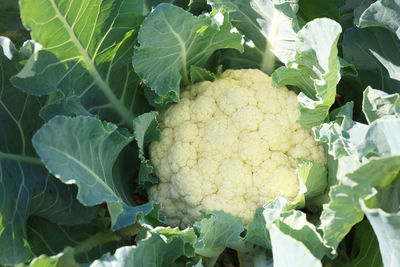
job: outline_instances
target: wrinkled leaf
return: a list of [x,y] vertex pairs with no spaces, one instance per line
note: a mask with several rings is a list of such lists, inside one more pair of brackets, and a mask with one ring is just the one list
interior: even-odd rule
[[191,83],[195,83],[203,81],[213,81],[217,78],[215,74],[211,72],[204,68],[199,67],[192,65],[190,68],[190,79]]
[[295,45],[295,53],[293,58],[283,67],[278,68],[272,75],[273,80],[278,86],[289,85],[294,85],[300,88],[302,92],[298,96],[301,114],[298,122],[305,128],[309,129],[322,123],[328,115],[329,109],[335,100],[336,90],[336,86],[340,79],[340,63],[337,54],[337,42],[342,29],[339,24],[329,19],[316,19],[306,24],[297,34],[298,39]]
[[382,91],[373,89],[369,87],[364,91],[363,106],[363,111],[367,119],[368,123],[371,123],[376,120],[384,116],[391,115],[395,116],[400,117],[400,107],[399,94],[395,94],[389,95]]
[[204,213],[204,219],[195,223],[194,226],[199,233],[199,237],[195,245],[197,255],[198,254],[206,257],[213,258],[218,257],[227,247],[239,250],[246,250],[243,239],[240,235],[244,230],[242,219],[222,211],[213,211]]
[[153,168],[150,162],[146,157],[145,152],[145,148],[153,141],[158,141],[160,138],[160,129],[156,120],[157,112],[149,112],[151,113],[146,113],[139,116],[133,120],[134,136],[139,148],[139,157],[141,162],[139,172],[139,182],[146,187],[157,183],[158,179],[152,175]]
[[[323,241],[315,226],[307,221],[306,214],[300,211],[291,209],[289,201],[282,197],[278,197],[263,207],[257,210],[255,218],[249,225],[249,230],[245,240],[266,247],[272,247],[274,266],[293,266],[299,264],[299,266],[321,266],[320,259],[330,250],[324,246]],[[255,233],[262,234],[258,237]]]
[[329,203],[324,205],[321,217],[321,228],[328,244],[335,249],[339,243],[355,224],[362,220],[364,214],[359,203],[359,199],[367,196],[373,191],[373,187],[384,187],[390,184],[396,177],[400,169],[400,147],[398,140],[397,133],[400,132],[400,119],[392,116],[387,116],[376,120],[369,125],[357,123],[346,117],[340,124],[336,122],[329,124],[323,124],[317,134],[318,140],[328,143],[329,149],[329,153],[337,158],[337,184],[331,187],[329,195],[330,199]]
[[181,257],[189,256],[193,256],[193,254],[187,254],[188,246],[192,247],[195,237],[193,230],[181,231],[169,228],[165,229],[158,229],[156,228],[146,233],[146,237],[137,242],[137,246],[127,247],[122,247],[116,250],[114,255],[107,254],[100,259],[95,261],[90,265],[91,267],[122,266],[155,266],[159,267],[166,266],[185,266],[185,260]]
[[139,47],[135,48],[133,59],[133,66],[138,74],[143,80],[162,100],[157,101],[160,103],[166,103],[170,101],[178,102],[181,84],[184,86],[190,84],[189,70],[192,65],[203,67],[212,53],[218,49],[225,48],[234,48],[242,52],[241,38],[240,34],[231,34],[232,27],[229,21],[222,13],[218,12],[212,17],[203,15],[199,16],[194,16],[190,13],[178,7],[168,4],[160,4],[154,10],[144,21],[139,32]]

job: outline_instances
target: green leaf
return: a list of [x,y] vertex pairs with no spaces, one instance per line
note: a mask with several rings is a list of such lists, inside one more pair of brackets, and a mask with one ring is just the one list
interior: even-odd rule
[[271,242],[269,234],[263,214],[264,208],[260,207],[256,209],[254,217],[252,221],[248,225],[246,234],[245,239],[246,242],[249,242],[265,248],[271,249]]
[[370,209],[365,205],[361,204],[364,211],[372,225],[376,234],[378,238],[384,266],[398,266],[400,263],[399,258],[400,260],[399,250],[400,252],[400,238],[399,234],[400,230],[400,213],[390,214],[386,213],[380,209]]
[[136,72],[155,93],[162,97],[169,97],[163,101],[171,100],[177,102],[179,98],[180,85],[186,86],[190,83],[189,71],[192,64],[202,68],[213,52],[219,49],[226,48],[234,48],[242,52],[241,38],[240,34],[235,33],[231,33],[232,27],[228,19],[219,12],[213,15],[209,16],[202,15],[197,17],[186,11],[178,7],[168,4],[160,4],[154,10],[144,21],[139,32],[139,47],[135,48],[135,51],[132,62]]
[[[364,220],[360,223],[354,227],[354,235],[350,238],[342,242],[343,247],[339,247],[339,254],[336,258],[332,260],[328,258],[324,258],[323,262],[324,266],[329,267],[341,266],[344,267],[365,266],[378,267],[383,267],[381,255],[379,250],[379,246],[377,238],[368,220]],[[348,242],[352,239],[352,242]]]
[[20,62],[28,58],[32,50],[33,44],[28,42],[18,52],[8,38],[0,37],[0,74],[2,81],[0,88],[0,190],[1,194],[0,201],[0,264],[13,265],[29,260],[33,256],[30,245],[27,240],[27,221],[30,216],[39,216],[57,223],[73,225],[88,222],[96,216],[98,209],[94,208],[89,209],[83,206],[75,199],[76,193],[76,187],[63,184],[49,174],[36,154],[31,144],[32,135],[40,126],[43,122],[37,115],[45,99],[30,96],[18,90],[9,83],[9,78],[22,68]]
[[174,238],[180,238],[185,242],[184,255],[188,257],[192,257],[195,255],[195,251],[194,246],[197,240],[197,236],[193,228],[187,228],[184,230],[179,230],[179,228],[163,227],[158,227],[151,231],[160,234],[166,238],[167,242],[171,242]]
[[25,266],[34,267],[60,267],[64,266],[73,267],[79,267],[80,265],[75,261],[73,251],[71,248],[67,247],[64,251],[53,256],[42,255],[32,260],[32,261],[29,265],[21,264],[17,266],[21,267]]
[[397,35],[397,38],[400,39],[400,4],[398,0],[379,0],[372,4],[363,12],[355,23],[361,28],[370,27],[382,27],[387,29]]
[[[392,42],[395,42],[398,48],[400,44],[400,3],[396,0],[386,0],[384,1],[380,0],[370,5],[361,15],[358,22],[357,26],[361,28],[374,27],[381,27],[385,28],[390,31],[397,36],[397,40],[393,38]],[[400,61],[395,61],[396,58],[388,57],[387,53],[391,51],[386,51],[382,47],[383,51],[379,51],[370,50],[374,57],[385,67],[389,74],[390,78],[400,81],[400,67],[397,63]]]
[[246,234],[246,240],[258,244],[261,242],[253,242],[255,237],[254,233],[256,229],[260,233],[265,233],[261,235],[269,240],[273,255],[274,266],[308,266],[321,266],[320,259],[329,252],[328,248],[324,246],[324,241],[317,231],[315,226],[307,221],[306,214],[300,211],[291,209],[289,201],[280,196],[263,207],[258,209],[254,220],[249,226],[248,237]]
[[272,73],[275,67],[275,57],[284,63],[288,62],[294,51],[295,40],[297,39],[296,33],[300,28],[296,15],[298,8],[297,0],[294,1],[290,0],[279,1],[273,0],[235,0],[231,1],[225,0],[210,0],[209,4],[217,9],[223,9],[229,11],[229,17],[235,27],[245,36],[244,53],[242,54],[232,50],[228,53],[224,55],[222,60],[230,68],[258,68],[269,74]]
[[222,211],[203,212],[204,218],[193,225],[200,235],[195,245],[197,255],[198,254],[210,258],[216,258],[228,247],[234,249],[243,251],[246,250],[243,238],[240,236],[244,229],[242,219]]
[[[283,234],[287,235],[292,238],[304,244],[304,245],[314,257],[321,259],[330,249],[324,246],[324,242],[314,225],[307,221],[306,214],[300,211],[291,209],[290,204],[286,199],[279,197],[278,198],[264,207],[263,215],[266,223],[266,227],[270,230],[272,225],[278,227],[274,230],[278,230]],[[274,241],[271,236],[271,243],[274,251]],[[295,261],[297,256],[291,255],[291,256]],[[284,251],[279,250],[279,253],[283,253]]]
[[374,187],[384,187],[391,183],[397,176],[400,170],[400,149],[397,135],[400,131],[400,119],[392,116],[388,116],[375,120],[370,126],[352,122],[351,119],[345,118],[339,125],[337,122],[329,124],[325,124],[320,128],[317,139],[328,144],[329,148],[329,153],[337,158],[337,184],[331,187],[329,193],[330,201],[323,208],[320,227],[323,231],[323,235],[329,245],[335,249],[339,243],[355,224],[361,221],[364,215],[359,202],[359,198],[364,198],[372,192]]
[[[122,247],[116,250],[114,255],[107,254],[100,259],[95,261],[90,265],[91,267],[104,266],[155,266],[159,267],[166,266],[185,266],[186,256],[188,251],[188,247],[192,247],[194,241],[196,237],[193,229],[181,231],[180,230],[168,228],[155,229],[147,232],[145,238],[137,241],[137,246],[127,247]],[[194,256],[190,252],[188,256]]]
[[314,126],[320,125],[324,121],[328,115],[330,107],[334,103],[336,94],[336,87],[340,78],[340,63],[337,54],[337,42],[342,29],[339,24],[329,19],[316,19],[306,24],[297,34],[298,39],[296,40],[294,57],[283,67],[278,68],[272,75],[273,80],[278,86],[289,85],[294,85],[300,88],[302,92],[298,97],[300,104],[300,109],[301,113],[299,122],[304,128],[309,129]]
[[146,157],[145,152],[145,148],[153,141],[157,141],[160,139],[160,135],[161,131],[158,125],[156,118],[158,114],[154,111],[152,112],[146,113],[139,116],[133,120],[134,136],[139,148],[139,156],[141,163],[139,171],[139,182],[146,187],[150,186],[157,183],[158,179],[152,175],[153,168],[150,162]]
[[308,22],[315,19],[324,17],[339,21],[340,13],[340,4],[338,0],[327,0],[323,1],[315,0],[299,0],[299,15]]
[[[69,115],[71,111],[61,109],[69,97],[75,97],[75,105],[78,99],[81,107],[105,120],[114,121],[118,124],[130,126],[134,116],[142,113],[148,109],[143,93],[139,87],[140,81],[134,72],[130,63],[131,54],[135,43],[137,30],[145,15],[143,3],[139,0],[130,1],[102,0],[85,0],[77,3],[66,0],[21,0],[21,15],[24,25],[31,30],[32,38],[43,46],[36,56],[31,58],[22,71],[12,79],[14,85],[27,92],[34,95],[42,95],[57,92],[56,96],[52,95],[50,103],[53,107],[53,116],[58,114]],[[54,105],[59,105],[59,110],[55,109]]]
[[399,196],[400,190],[400,185],[399,180],[391,186],[384,189],[375,196],[370,196],[365,200],[360,200],[360,204],[362,209],[365,213],[373,228],[378,240],[384,266],[396,266],[400,264],[400,211],[399,206],[400,200]]
[[356,10],[355,19],[355,23],[360,29],[353,27],[345,32],[343,44],[343,52],[345,59],[354,64],[358,70],[359,74],[360,80],[364,88],[371,85],[374,88],[378,88],[388,93],[392,93],[399,92],[400,82],[400,57],[397,52],[400,48],[400,25],[399,21],[400,15],[400,5],[398,1],[388,0],[383,1],[366,1]]
[[[76,247],[86,240],[93,236],[110,232],[109,228],[109,218],[105,217],[99,217],[99,219],[87,224],[82,224],[71,226],[59,225],[38,217],[31,217],[28,221],[27,231],[28,235],[28,240],[34,254],[37,255],[55,255],[62,252],[66,246]],[[114,235],[112,240],[111,238],[105,242],[99,238],[90,250],[75,254],[77,261],[82,262],[89,262],[99,258],[105,253],[114,251],[119,247],[130,244],[130,239],[128,243],[124,240],[116,240]]]
[[327,171],[324,165],[320,163],[311,161],[306,159],[298,159],[299,167],[297,171],[299,176],[305,184],[307,191],[305,194],[305,198],[311,198],[322,194],[325,190],[327,186]]
[[280,231],[276,225],[271,225],[269,229],[270,234],[271,238],[272,247],[273,259],[274,266],[303,266],[322,267],[320,260],[314,256],[307,247],[303,243]]
[[400,84],[396,77],[400,71],[397,66],[400,66],[400,54],[395,52],[400,49],[400,42],[394,34],[385,29],[379,28],[369,28],[359,29],[354,27],[345,31],[343,42],[343,51],[344,59],[350,63],[354,64],[357,69],[362,88],[366,88],[368,86],[379,89],[388,93],[394,93],[399,92]]
[[368,88],[364,91],[363,104],[363,111],[369,124],[376,120],[382,117],[389,115],[394,115],[400,118],[400,107],[399,94],[395,94],[389,95],[382,91],[373,89],[370,87],[366,87]]
[[190,79],[191,83],[197,83],[203,81],[213,81],[217,78],[215,74],[211,72],[204,68],[199,67],[192,65],[190,68]]
[[382,258],[379,249],[378,241],[376,235],[375,235],[371,226],[368,222],[364,220],[363,222],[356,226],[355,231],[355,244],[359,247],[359,251],[357,257],[349,264],[345,265],[346,267],[355,266],[360,266],[383,267]]
[[32,141],[37,152],[50,172],[65,183],[70,184],[76,184],[79,188],[77,199],[86,206],[91,206],[99,204],[106,200],[112,220],[112,229],[116,229],[133,224],[137,220],[137,215],[141,213],[145,215],[151,211],[152,207],[152,203],[147,203],[141,206],[133,207],[123,202],[120,191],[124,188],[117,188],[112,176],[112,169],[118,155],[125,146],[132,141],[133,137],[125,131],[121,132],[117,129],[117,126],[111,123],[103,123],[97,119],[92,117],[84,117],[80,116],[73,118],[61,116],[56,116],[43,126],[40,129],[34,136]]

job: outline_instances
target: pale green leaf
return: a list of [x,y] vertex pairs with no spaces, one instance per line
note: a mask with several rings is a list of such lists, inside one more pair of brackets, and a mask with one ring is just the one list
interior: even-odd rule
[[371,224],[373,228],[378,240],[384,266],[398,266],[400,263],[400,199],[400,183],[398,179],[397,182],[390,186],[382,190],[375,195],[369,196],[364,200],[359,199],[361,207]]
[[[272,247],[274,266],[294,266],[296,262],[301,262],[306,266],[321,266],[319,259],[329,252],[329,248],[326,247],[322,238],[317,231],[315,226],[307,221],[306,214],[300,211],[292,209],[289,201],[282,197],[278,197],[263,207],[257,210],[255,218],[249,225],[249,230],[246,236],[246,241],[260,245],[268,248]],[[262,236],[257,237],[257,233]]]
[[240,54],[235,51],[231,51],[222,58],[223,62],[231,68],[245,67],[250,68],[258,68],[269,74],[272,73],[275,67],[276,58],[286,64],[293,55],[296,37],[296,33],[300,28],[296,15],[298,8],[297,0],[287,0],[283,1],[269,0],[235,0],[231,1],[223,0],[209,0],[209,4],[217,9],[223,9],[228,11],[233,25],[245,36],[244,53]]
[[380,0],[371,4],[360,16],[356,22],[358,26],[362,28],[367,27],[382,27],[387,29],[397,35],[398,39],[400,39],[400,0]]
[[327,171],[324,165],[320,163],[311,161],[306,159],[298,159],[299,163],[299,167],[297,171],[298,175],[304,183],[306,187],[307,191],[305,194],[305,198],[311,198],[320,195],[325,191],[327,184]]
[[400,119],[393,116],[387,116],[376,120],[369,125],[365,125],[360,123],[356,123],[345,117],[341,123],[335,122],[323,125],[320,129],[318,135],[319,140],[328,144],[329,148],[329,153],[337,158],[337,184],[331,187],[329,195],[330,201],[323,206],[323,211],[321,217],[321,228],[325,239],[330,246],[335,249],[340,242],[355,224],[361,221],[364,215],[359,203],[359,198],[364,198],[372,192],[374,187],[384,187],[390,184],[397,176],[400,169],[400,144],[398,140],[398,134],[400,131]]
[[73,251],[71,248],[67,247],[64,251],[59,253],[56,255],[52,256],[42,255],[38,257],[33,259],[31,263],[28,265],[22,264],[18,265],[18,267],[22,267],[26,266],[33,267],[60,267],[64,266],[73,267],[78,267],[81,265],[75,261]]
[[340,79],[340,63],[337,54],[337,44],[341,29],[340,25],[334,21],[324,18],[322,19],[316,19],[306,24],[297,34],[297,38],[295,46],[295,53],[293,57],[286,65],[286,67],[281,67],[274,72],[272,76],[274,81],[278,86],[289,85],[294,85],[300,88],[302,92],[298,97],[300,104],[300,108],[301,114],[298,122],[306,129],[319,125],[327,118],[330,107],[334,103],[336,94],[336,87]]
[[395,116],[400,117],[400,107],[399,94],[395,94],[389,95],[382,91],[373,89],[370,87],[366,87],[368,88],[364,91],[363,104],[362,108],[368,122],[371,123],[376,120],[384,116],[391,115]]
[[322,267],[320,260],[314,256],[306,246],[301,242],[294,239],[288,235],[282,233],[276,225],[270,225],[269,232],[271,237],[273,260],[274,267],[280,267],[303,266],[318,267]]

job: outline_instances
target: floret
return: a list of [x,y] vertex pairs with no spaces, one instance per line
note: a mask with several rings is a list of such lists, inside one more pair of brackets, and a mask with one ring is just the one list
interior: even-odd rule
[[160,124],[163,129],[160,141],[154,142],[150,145],[150,158],[160,182],[149,190],[149,199],[163,204],[161,214],[165,215],[170,225],[184,227],[201,218],[200,210],[223,210],[242,218],[246,224],[250,222],[256,208],[275,198],[279,193],[283,193],[291,201],[299,194],[299,179],[296,174],[297,158],[305,158],[325,164],[326,160],[324,149],[314,139],[312,133],[305,130],[296,122],[299,117],[297,95],[286,88],[275,88],[270,77],[257,69],[227,70],[222,74],[220,79],[213,82],[202,82],[191,86],[182,94],[180,103],[172,106],[160,116]]

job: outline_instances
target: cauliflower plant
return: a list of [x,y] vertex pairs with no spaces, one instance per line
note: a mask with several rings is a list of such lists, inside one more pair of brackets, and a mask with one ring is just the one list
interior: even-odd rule
[[289,199],[293,200],[299,192],[299,180],[296,173],[298,165],[297,158],[305,158],[322,163],[326,161],[323,147],[315,141],[312,134],[304,129],[296,122],[299,117],[297,95],[286,88],[273,88],[271,78],[259,70],[248,69],[244,70],[228,70],[223,73],[220,79],[213,82],[207,81],[192,85],[182,93],[180,103],[172,106],[159,117],[162,130],[160,142],[153,142],[150,146],[150,158],[160,182],[149,190],[150,200],[161,202],[163,207],[161,213],[166,216],[169,225],[184,227],[201,218],[200,210],[222,210],[241,217],[246,224],[251,221],[256,208],[275,198],[281,191]]

